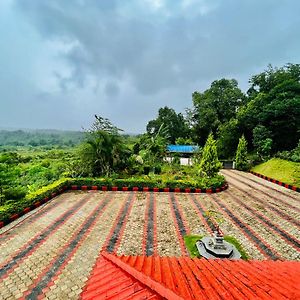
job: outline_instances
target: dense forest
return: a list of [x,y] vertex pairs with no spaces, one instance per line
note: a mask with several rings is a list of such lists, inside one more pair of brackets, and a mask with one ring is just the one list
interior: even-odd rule
[[[251,77],[249,90],[244,94],[238,86],[236,79],[225,79],[215,80],[208,89],[202,92],[195,91],[192,95],[193,106],[184,113],[177,113],[173,108],[161,107],[156,118],[148,122],[145,133],[138,136],[125,135],[107,119],[97,115],[91,127],[83,132],[57,131],[47,131],[43,130],[29,131],[22,130],[12,131],[0,130],[0,203],[3,209],[19,201],[31,193],[61,178],[95,178],[99,177],[148,179],[175,184],[172,180],[187,181],[191,184],[206,187],[212,185],[220,186],[225,178],[217,174],[221,167],[218,157],[236,159],[238,168],[247,171],[253,164],[267,160],[273,156],[300,163],[300,65],[289,64],[279,68],[268,67],[266,71]],[[193,156],[193,167],[180,166],[178,156],[174,155],[171,164],[165,162],[167,144],[199,144],[199,151]]]

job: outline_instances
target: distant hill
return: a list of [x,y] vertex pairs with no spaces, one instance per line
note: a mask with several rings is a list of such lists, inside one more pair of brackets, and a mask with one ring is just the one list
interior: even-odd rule
[[51,146],[55,145],[68,146],[73,146],[79,144],[83,139],[85,133],[78,131],[65,131],[49,129],[27,129],[11,130],[7,129],[5,130],[0,130],[0,146]]

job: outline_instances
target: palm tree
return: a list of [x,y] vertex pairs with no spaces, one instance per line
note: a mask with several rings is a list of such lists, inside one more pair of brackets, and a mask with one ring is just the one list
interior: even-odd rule
[[119,129],[112,125],[110,121],[96,115],[96,119],[91,128],[86,133],[86,140],[82,146],[80,151],[82,162],[83,163],[87,173],[92,176],[110,175],[112,173],[126,167],[126,162],[129,156],[129,150],[123,142],[122,138],[119,133]]

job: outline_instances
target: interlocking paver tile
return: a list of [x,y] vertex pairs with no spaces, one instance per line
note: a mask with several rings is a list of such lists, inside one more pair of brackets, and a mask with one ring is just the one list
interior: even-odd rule
[[[30,245],[34,246],[20,258],[16,259],[6,272],[0,272],[0,299],[16,299],[27,296],[31,299],[78,299],[88,279],[94,264],[103,246],[112,241],[115,247],[114,251],[120,254],[141,254],[143,247],[142,243],[147,239],[147,222],[144,218],[146,210],[146,200],[149,194],[134,193],[132,210],[122,210],[132,192],[84,192],[74,193],[69,192],[58,197],[51,202],[45,213],[37,209],[37,221],[34,213],[15,227],[5,227],[0,232],[0,270],[4,262],[9,262]],[[252,192],[251,188],[241,185],[240,191],[231,186],[228,191],[213,196],[205,195],[195,195],[197,201],[205,209],[218,210],[224,219],[222,227],[225,234],[233,235],[245,244],[245,249],[252,258],[260,259],[265,258],[259,250],[259,246],[242,231],[244,225],[238,226],[219,205],[225,205],[231,212],[233,217],[237,217],[246,225],[250,227],[255,235],[269,244],[278,246],[277,250],[279,254],[290,259],[300,260],[300,251],[288,245],[283,245],[281,237],[267,226],[263,227],[252,212],[246,211],[229,193],[235,193],[247,204],[277,225],[295,239],[299,238],[299,228],[295,225],[300,216],[290,211],[291,204],[299,210],[300,202],[293,200],[289,203],[288,195],[283,197],[272,190],[272,200],[265,195],[259,199],[249,198],[245,191]],[[157,251],[162,255],[180,255],[181,249],[178,242],[180,230],[175,230],[179,223],[172,211],[168,193],[154,193],[153,199],[156,209],[155,235]],[[201,218],[192,197],[185,194],[175,194],[178,201],[177,205],[186,228],[190,228],[192,234],[206,234],[207,228],[205,217]],[[42,240],[35,244],[34,237],[38,238],[52,223],[71,210],[84,199],[84,203],[51,231]],[[265,207],[258,200],[267,202],[270,207]],[[283,216],[275,212],[272,207],[284,213]],[[253,191],[257,198],[259,186]],[[122,212],[123,221],[119,223],[120,212]],[[293,197],[299,197],[298,193],[292,192]],[[113,232],[118,232],[119,236],[113,237]],[[274,200],[275,196],[279,198],[278,203]],[[238,172],[232,175],[238,178]],[[286,214],[291,218],[283,218]],[[268,192],[268,186],[263,190]],[[113,226],[119,226],[116,231]],[[104,208],[100,206],[105,202]],[[250,183],[255,186],[255,181]],[[1,236],[6,229],[6,234]],[[134,239],[133,244],[129,241]],[[44,280],[45,284],[40,283]]]

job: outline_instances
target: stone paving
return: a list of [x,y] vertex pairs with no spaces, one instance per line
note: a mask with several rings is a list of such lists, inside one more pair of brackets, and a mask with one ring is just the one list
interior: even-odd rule
[[183,242],[184,234],[211,234],[216,225],[208,218],[207,211],[214,211],[221,224],[221,228],[224,234],[236,237],[243,245],[246,252],[254,259],[279,259],[300,260],[300,193],[285,189],[248,173],[223,170],[229,184],[229,190],[216,194],[146,193],[136,192],[102,192],[98,191],[82,192],[69,192],[57,197],[33,212],[0,229],[0,299],[78,299],[101,249],[120,254],[132,255],[153,254],[173,256],[188,255]]

